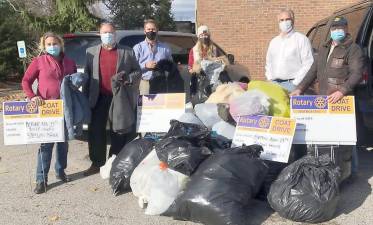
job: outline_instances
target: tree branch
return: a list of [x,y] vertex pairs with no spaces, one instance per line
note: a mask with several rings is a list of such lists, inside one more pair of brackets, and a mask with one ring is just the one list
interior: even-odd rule
[[13,8],[15,12],[21,13],[23,11],[16,9],[16,8],[12,2],[8,0],[5,1],[8,2],[9,5]]

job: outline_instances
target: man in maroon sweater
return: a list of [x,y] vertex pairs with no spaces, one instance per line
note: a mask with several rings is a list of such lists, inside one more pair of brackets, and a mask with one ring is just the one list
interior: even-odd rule
[[[127,75],[135,71],[141,71],[137,62],[132,49],[127,47],[122,47],[116,44],[115,26],[110,22],[105,22],[100,25],[100,35],[102,44],[87,49],[85,71],[89,75],[90,79],[88,83],[88,87],[85,88],[85,92],[88,96],[90,105],[92,110],[92,118],[89,127],[88,139],[89,149],[89,154],[92,164],[84,173],[85,177],[99,172],[99,168],[105,164],[106,160],[106,128],[110,106],[113,96],[111,84],[111,78],[116,74],[123,71]],[[110,127],[110,135],[111,143],[109,155],[115,154],[117,155],[125,144],[134,138],[135,130],[130,134],[120,134],[113,132]]]

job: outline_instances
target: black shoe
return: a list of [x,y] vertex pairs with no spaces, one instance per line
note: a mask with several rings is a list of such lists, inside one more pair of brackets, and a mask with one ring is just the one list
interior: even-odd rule
[[56,175],[56,179],[61,181],[65,183],[69,182],[72,180],[64,173],[61,175]]
[[85,170],[83,174],[84,176],[88,176],[96,174],[100,172],[100,168],[93,165],[92,165],[86,170]]
[[38,194],[45,193],[47,190],[47,184],[43,182],[39,183],[37,183],[35,188],[34,191],[37,195]]

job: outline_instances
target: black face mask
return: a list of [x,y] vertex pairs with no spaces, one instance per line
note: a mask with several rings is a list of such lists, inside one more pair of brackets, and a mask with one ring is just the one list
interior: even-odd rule
[[204,44],[209,44],[210,42],[210,38],[209,37],[205,37],[203,38],[199,38],[200,42]]
[[158,32],[150,31],[148,32],[146,32],[146,36],[149,40],[153,40],[152,41],[156,39],[157,33]]

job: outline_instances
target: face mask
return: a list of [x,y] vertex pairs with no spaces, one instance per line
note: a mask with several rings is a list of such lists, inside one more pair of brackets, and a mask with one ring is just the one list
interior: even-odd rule
[[156,39],[157,33],[158,32],[150,31],[148,32],[146,32],[146,36],[149,40],[153,40],[152,41]]
[[101,40],[104,45],[112,45],[114,42],[114,34],[112,33],[104,33],[99,36],[101,36]]
[[337,41],[337,42],[342,41],[345,37],[346,35],[344,30],[342,29],[337,29],[332,31],[331,32],[331,36],[332,40]]
[[60,54],[60,46],[56,45],[51,45],[53,46],[47,46],[46,48],[46,52],[51,55],[54,56],[59,56]]
[[200,42],[202,42],[204,44],[208,44],[210,42],[210,38],[208,37],[202,37],[204,38],[199,38]]
[[291,31],[292,29],[292,21],[290,20],[285,20],[287,21],[282,21],[279,23],[279,27],[282,32],[287,33]]

